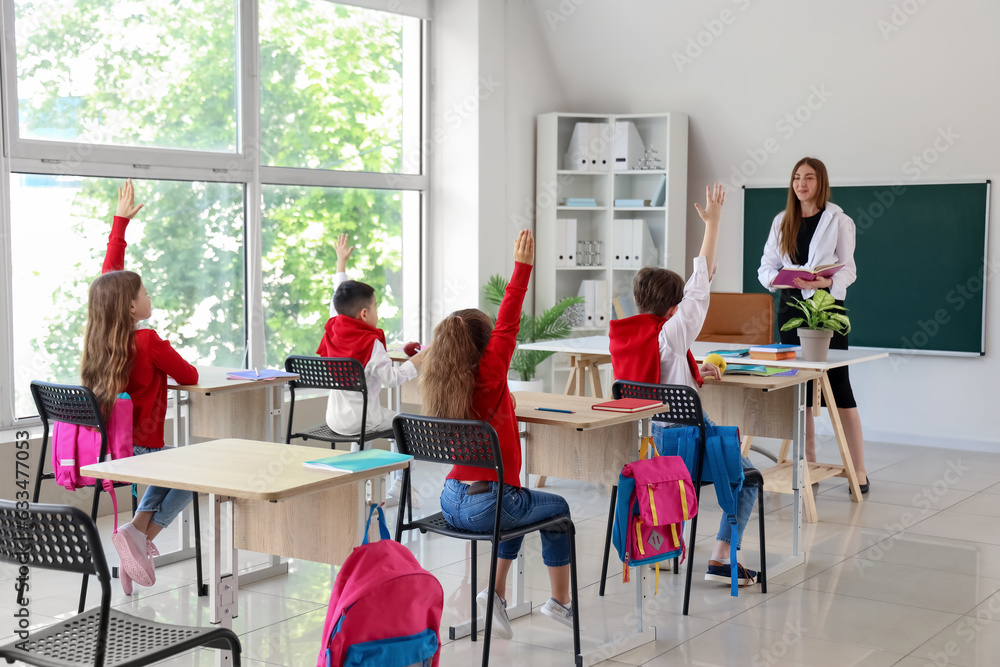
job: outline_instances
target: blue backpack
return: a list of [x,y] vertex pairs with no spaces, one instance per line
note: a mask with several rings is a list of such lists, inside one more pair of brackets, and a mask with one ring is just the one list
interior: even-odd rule
[[[739,432],[737,427],[712,425],[706,422],[705,428],[706,440],[701,472],[701,481],[713,483],[719,504],[726,516],[731,529],[731,555],[730,559],[731,575],[731,596],[738,596],[737,547],[738,543],[737,500],[744,481]],[[655,447],[662,456],[682,456],[693,478],[698,479],[695,472],[699,429],[695,426],[681,426],[667,427],[657,422],[652,423],[652,435]]]

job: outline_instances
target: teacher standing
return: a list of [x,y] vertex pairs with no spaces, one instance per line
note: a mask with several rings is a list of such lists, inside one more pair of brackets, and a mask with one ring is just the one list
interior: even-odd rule
[[[855,223],[840,207],[830,202],[830,188],[826,166],[818,159],[806,157],[797,162],[793,170],[785,210],[774,217],[758,271],[759,282],[772,292],[781,289],[780,305],[778,311],[779,328],[799,313],[793,306],[793,299],[808,299],[818,289],[826,289],[842,307],[849,287],[856,279],[855,250]],[[848,366],[829,369],[828,375],[862,493],[868,493],[869,485],[864,460],[862,427],[850,381]],[[812,269],[825,264],[844,264],[843,268],[830,278],[817,277],[814,281],[794,280],[795,288],[775,288],[770,283],[783,267]],[[808,461],[815,462],[815,425],[812,411],[808,409],[806,424],[806,452]],[[848,335],[834,332],[830,348],[848,350]],[[799,344],[799,337],[795,330],[780,332],[781,343]],[[807,391],[808,406],[812,406],[813,392],[811,388]]]

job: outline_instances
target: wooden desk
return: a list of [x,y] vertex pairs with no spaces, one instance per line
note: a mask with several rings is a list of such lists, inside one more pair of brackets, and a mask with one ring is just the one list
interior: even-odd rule
[[[361,541],[369,504],[384,501],[386,473],[406,467],[408,463],[398,463],[359,473],[330,472],[303,467],[302,462],[345,453],[310,447],[234,439],[223,439],[87,466],[81,471],[96,478],[153,485],[205,493],[210,495],[211,556],[210,561],[210,593],[212,601],[212,621],[231,629],[232,619],[238,616],[238,549],[340,565]],[[224,565],[221,526],[223,503],[231,506],[231,573],[222,575]],[[217,664],[231,665],[231,656],[224,652]]]
[[[649,420],[652,416],[669,410],[669,406],[659,405],[633,413],[592,410],[593,404],[603,402],[603,398],[527,392],[515,392],[517,420],[527,425],[525,439],[526,454],[522,472],[525,485],[529,474],[549,475],[560,478],[617,485],[619,473],[625,464],[638,459],[640,433],[650,433]],[[633,570],[636,589],[636,633],[584,653],[584,665],[591,665],[656,640],[656,627],[644,627],[642,617],[644,592],[643,585],[648,568],[640,567]],[[518,575],[523,571],[523,552],[519,556],[514,578],[515,600],[523,600],[523,582]],[[572,414],[538,411],[536,407],[572,410]],[[640,424],[644,422],[644,429],[640,431]]]
[[[198,366],[199,382],[194,385],[178,385],[171,379],[167,388],[179,392],[187,392],[188,416],[186,443],[193,438],[207,439],[234,438],[273,442],[279,440],[283,434],[282,404],[283,400],[282,387],[290,380],[299,376],[258,380],[228,380],[227,375],[237,369]],[[181,444],[180,431],[180,401],[176,400],[174,413],[175,444]]]

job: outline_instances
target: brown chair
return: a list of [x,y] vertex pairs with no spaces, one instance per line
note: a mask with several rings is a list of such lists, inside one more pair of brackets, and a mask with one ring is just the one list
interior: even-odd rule
[[773,298],[770,294],[754,293],[719,293],[713,292],[704,325],[696,340],[703,341],[752,345],[766,344],[774,342],[774,309]]

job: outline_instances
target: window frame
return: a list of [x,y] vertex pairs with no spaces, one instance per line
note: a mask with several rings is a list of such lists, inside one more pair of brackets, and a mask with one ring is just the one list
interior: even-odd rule
[[[428,64],[430,0],[339,0],[335,3],[382,11],[418,19],[419,43],[404,45],[404,58],[417,58],[416,69],[404,70],[404,93],[418,102],[418,121],[415,125],[404,120],[404,160],[411,159],[419,165],[418,174],[359,172],[260,165],[261,128],[259,74],[258,0],[236,0],[237,66],[237,153],[104,145],[24,139],[19,136],[16,45],[13,39],[4,40],[0,85],[3,150],[0,165],[0,343],[0,442],[10,440],[14,430],[39,425],[38,417],[16,419],[14,404],[14,371],[12,306],[14,289],[12,269],[10,179],[13,173],[161,180],[204,181],[240,183],[245,186],[244,253],[247,368],[263,364],[265,350],[262,293],[262,262],[263,186],[268,185],[303,185],[321,187],[401,190],[419,192],[419,217],[415,226],[416,238],[404,238],[404,252],[419,261],[404,263],[405,280],[418,286],[405,298],[406,308],[415,307],[422,323],[424,298],[424,231],[430,187],[424,138],[428,136]],[[15,0],[1,0],[0,29],[4,35],[14,35]]]

